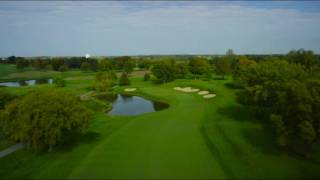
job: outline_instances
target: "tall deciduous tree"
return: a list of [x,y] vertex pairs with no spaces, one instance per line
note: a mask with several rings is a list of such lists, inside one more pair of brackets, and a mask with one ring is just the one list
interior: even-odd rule
[[209,70],[209,65],[206,59],[198,57],[194,57],[196,58],[192,58],[189,62],[189,69],[192,74],[196,76],[198,76],[206,74]]
[[160,80],[164,83],[171,81],[173,81],[175,78],[175,66],[174,62],[167,59],[163,60],[160,60],[155,62],[151,71],[156,78]]
[[51,151],[53,146],[63,142],[67,136],[73,133],[83,133],[88,129],[89,123],[92,118],[92,113],[83,106],[81,104],[80,99],[65,91],[56,89],[48,90],[37,90],[17,100],[15,100],[8,105],[1,116],[0,123],[2,129],[8,137],[15,141],[19,141],[25,143],[30,148],[37,150],[47,148]]
[[51,61],[51,65],[53,70],[58,71],[59,71],[60,67],[64,65],[64,60],[60,58],[53,58]]
[[223,80],[224,78],[225,80],[225,75],[230,74],[231,72],[231,65],[230,58],[226,56],[227,57],[223,57],[221,60],[220,58],[216,65],[216,73],[217,75],[221,75]]

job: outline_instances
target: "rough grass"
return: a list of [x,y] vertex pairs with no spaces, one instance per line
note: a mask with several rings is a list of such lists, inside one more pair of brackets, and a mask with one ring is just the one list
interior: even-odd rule
[[[75,138],[67,144],[61,147],[57,147],[53,153],[36,154],[23,150],[0,159],[0,179],[15,178],[26,178],[83,179],[106,178],[119,179],[126,178],[140,179],[144,178],[169,179],[242,178],[305,178],[320,177],[320,167],[319,162],[312,162],[279,150],[275,145],[269,129],[260,119],[255,119],[249,111],[235,102],[235,89],[228,88],[229,80],[214,80],[210,81],[192,80],[179,80],[163,85],[155,85],[150,81],[144,82],[142,77],[132,77],[131,81],[133,86],[138,88],[137,94],[165,101],[170,104],[170,108],[162,111],[131,117],[110,117],[101,112],[101,108],[98,104],[86,102],[89,108],[96,111],[96,115],[88,133],[84,136]],[[210,90],[218,96],[208,102],[196,93],[183,93],[172,90],[177,86],[183,87],[187,86]],[[86,79],[67,81],[67,89],[77,95],[86,91],[85,87],[94,81]],[[18,93],[37,88],[49,88],[50,84],[38,86],[17,88],[4,88],[13,92]],[[116,91],[123,91],[122,87]]]

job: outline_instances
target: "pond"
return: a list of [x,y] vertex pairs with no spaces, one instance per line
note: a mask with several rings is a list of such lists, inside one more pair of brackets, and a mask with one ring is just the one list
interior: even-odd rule
[[126,95],[122,94],[118,94],[116,99],[114,100],[112,104],[112,109],[107,113],[110,115],[137,115],[152,112],[159,111],[168,108],[169,106],[168,104],[161,102],[148,100],[144,98],[137,96]]
[[0,88],[1,86],[8,87],[17,87],[30,85],[47,84],[51,84],[53,83],[53,79],[51,78],[47,79],[40,79],[34,80],[36,79],[28,80],[21,80],[9,82],[0,82]]

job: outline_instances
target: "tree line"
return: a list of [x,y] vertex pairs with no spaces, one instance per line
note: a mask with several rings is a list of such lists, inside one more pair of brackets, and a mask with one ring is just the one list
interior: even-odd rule
[[308,157],[312,154],[315,145],[320,139],[320,73],[319,58],[311,51],[299,50],[291,51],[284,57],[280,58],[276,57],[272,57],[267,60],[257,63],[251,60],[242,61],[233,73],[233,77],[234,83],[243,88],[238,95],[238,101],[256,112],[260,117],[265,116],[275,133],[277,145]]

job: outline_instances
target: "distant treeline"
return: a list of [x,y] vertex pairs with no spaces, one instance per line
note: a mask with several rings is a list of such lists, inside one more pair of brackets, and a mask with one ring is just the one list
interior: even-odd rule
[[228,58],[228,62],[234,71],[236,65],[240,59],[246,59],[254,61],[258,63],[262,61],[273,59],[284,60],[308,66],[308,67],[314,64],[320,64],[320,55],[315,54],[311,51],[300,49],[291,51],[287,54],[283,55],[279,54],[259,55],[235,55],[232,50],[225,55],[158,55],[136,56],[103,57],[93,57],[89,58],[81,57],[22,57],[10,56],[0,61],[0,63],[9,64],[16,64],[17,70],[23,70],[27,67],[32,67],[38,70],[47,70],[51,69],[57,71],[65,71],[69,69],[81,69],[85,71],[112,70],[122,70],[126,67],[133,68],[148,69],[157,61],[166,60],[170,60],[178,62],[183,62],[198,59],[204,60],[210,65],[215,66],[210,69],[216,69],[220,62],[224,61],[225,57],[232,55],[232,58]]

